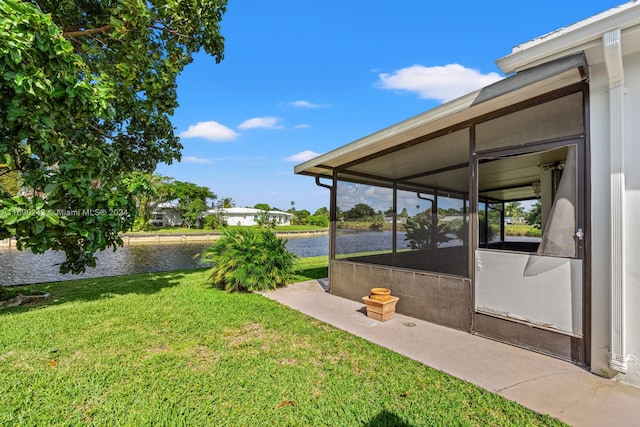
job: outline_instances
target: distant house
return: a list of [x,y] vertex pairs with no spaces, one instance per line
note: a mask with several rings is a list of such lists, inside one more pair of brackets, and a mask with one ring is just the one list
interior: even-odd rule
[[[276,225],[281,226],[289,226],[293,214],[275,210],[266,212],[255,208],[226,208],[220,210],[224,221],[231,226],[254,226],[258,224],[264,214],[266,222],[275,222]],[[214,214],[218,213],[218,210],[209,210],[207,214]]]
[[173,202],[164,202],[159,204],[156,208],[151,214],[149,222],[152,225],[165,227],[170,226],[182,226],[182,218],[177,208],[177,203]]

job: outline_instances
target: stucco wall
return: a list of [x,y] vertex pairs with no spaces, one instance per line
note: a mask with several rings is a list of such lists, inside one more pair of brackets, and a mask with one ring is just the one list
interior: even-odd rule
[[[609,369],[611,331],[610,262],[611,241],[609,236],[611,219],[610,208],[609,96],[607,74],[604,64],[591,65],[590,81],[591,181],[592,267],[592,322],[591,367],[593,372],[600,375],[612,376],[617,373]],[[625,89],[625,140],[624,144],[626,189],[625,196],[625,239],[626,321],[627,353],[629,357],[628,372],[619,377],[623,381],[640,385],[640,367],[638,361],[640,354],[640,311],[636,309],[640,301],[640,225],[639,217],[640,207],[640,122],[637,115],[640,110],[640,53],[624,57]]]
[[165,208],[160,211],[163,215],[162,226],[178,226],[182,225],[182,219],[180,213],[175,209],[167,209]]
[[[247,213],[245,214],[232,213],[227,213],[224,218],[228,225],[235,226],[253,226],[257,225],[257,221],[253,217],[260,214]],[[290,225],[290,217],[282,215],[272,214],[267,214],[267,221],[276,220],[277,225],[284,226]]]
[[253,214],[245,214],[247,215],[239,214],[234,214],[232,215],[225,215],[224,218],[228,225],[233,226],[250,226],[257,225],[253,218]]
[[625,57],[624,61],[626,85],[625,100],[625,156],[626,202],[625,210],[626,220],[626,280],[627,352],[630,357],[625,381],[640,385],[640,367],[638,361],[640,354],[640,311],[637,307],[640,303],[640,161],[640,123],[638,115],[640,111],[640,52]]
[[345,261],[332,261],[330,271],[330,285],[332,294],[356,301],[362,302],[362,297],[369,295],[371,287],[385,287],[391,289],[391,294],[400,298],[396,307],[396,312],[445,326],[469,332],[471,325],[471,287],[469,279],[426,272]]

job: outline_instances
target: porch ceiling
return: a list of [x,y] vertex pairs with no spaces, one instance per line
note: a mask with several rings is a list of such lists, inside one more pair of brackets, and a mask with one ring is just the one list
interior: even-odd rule
[[319,177],[332,178],[334,169],[338,171],[339,175],[370,184],[396,183],[401,186],[415,186],[441,189],[466,194],[469,188],[469,125],[479,122],[482,117],[524,101],[574,84],[584,80],[585,56],[581,53],[521,72],[489,86],[344,146],[296,166],[295,173]]
[[540,196],[535,192],[532,184],[536,182],[540,183],[541,170],[546,167],[563,163],[567,156],[567,147],[510,157],[495,160],[481,161],[478,174],[479,178],[479,191],[480,195],[496,200],[508,201],[517,200],[532,199]]

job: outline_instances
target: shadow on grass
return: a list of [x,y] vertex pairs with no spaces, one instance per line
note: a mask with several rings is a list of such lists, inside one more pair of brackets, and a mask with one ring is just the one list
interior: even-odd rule
[[303,269],[299,269],[294,272],[294,276],[295,282],[304,281],[314,279],[320,279],[328,277],[328,267],[314,267]]
[[146,273],[142,274],[82,279],[11,287],[11,291],[17,291],[27,296],[34,289],[52,294],[48,299],[32,303],[0,310],[0,315],[27,311],[43,307],[78,301],[93,301],[112,297],[118,295],[134,294],[147,295],[156,293],[164,289],[178,285],[187,272],[198,272],[199,270],[186,270],[156,273]]
[[367,427],[413,427],[412,425],[406,422],[396,415],[388,411],[384,410],[379,413],[366,424]]

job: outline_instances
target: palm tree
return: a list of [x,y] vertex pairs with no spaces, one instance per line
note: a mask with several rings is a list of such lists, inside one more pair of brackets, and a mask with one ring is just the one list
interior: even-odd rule
[[230,197],[225,197],[219,200],[217,205],[218,209],[223,209],[232,208],[236,206],[236,204],[234,200]]
[[521,219],[524,214],[524,210],[520,202],[510,202],[506,204],[504,209],[507,216],[511,217],[512,223],[520,222]]

